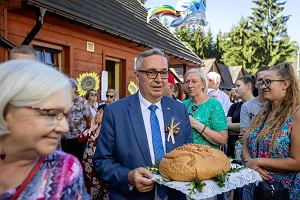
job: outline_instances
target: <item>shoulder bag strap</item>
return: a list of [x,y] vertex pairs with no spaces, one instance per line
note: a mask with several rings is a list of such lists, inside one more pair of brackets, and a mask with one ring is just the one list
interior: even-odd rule
[[44,155],[43,158],[42,156],[31,171],[27,177],[23,182],[22,184],[18,189],[14,195],[11,200],[17,200],[20,195],[24,190],[26,187],[30,182],[36,173],[37,172],[44,161],[45,159]]

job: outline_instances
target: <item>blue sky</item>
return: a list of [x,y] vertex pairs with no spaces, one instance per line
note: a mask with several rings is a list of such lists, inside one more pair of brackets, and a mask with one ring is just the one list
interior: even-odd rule
[[[233,25],[237,23],[242,16],[245,17],[249,16],[251,13],[251,7],[255,7],[251,0],[207,0],[206,2],[207,6],[206,11],[206,18],[208,22],[208,26],[212,29],[214,36],[221,30],[223,32],[227,32],[231,29]],[[291,16],[287,24],[288,35],[300,45],[300,0],[287,0],[285,7],[284,14],[287,15],[291,15]],[[147,0],[147,2],[145,5],[146,8],[152,8],[164,4],[175,6],[178,0]]]

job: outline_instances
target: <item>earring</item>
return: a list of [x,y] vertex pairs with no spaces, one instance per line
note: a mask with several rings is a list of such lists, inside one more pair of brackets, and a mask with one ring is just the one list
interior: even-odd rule
[[4,150],[4,148],[1,148],[0,156],[0,160],[4,160],[6,158],[6,154]]

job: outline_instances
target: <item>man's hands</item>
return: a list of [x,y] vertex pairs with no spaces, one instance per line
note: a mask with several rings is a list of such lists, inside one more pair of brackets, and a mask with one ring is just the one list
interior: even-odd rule
[[155,181],[151,180],[152,176],[152,174],[148,169],[141,167],[130,171],[128,175],[128,179],[129,183],[133,186],[140,192],[146,192],[151,191],[154,187],[154,182]]

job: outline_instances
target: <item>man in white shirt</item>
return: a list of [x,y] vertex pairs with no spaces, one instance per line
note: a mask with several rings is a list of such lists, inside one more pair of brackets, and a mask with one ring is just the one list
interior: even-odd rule
[[219,74],[215,72],[210,72],[207,74],[208,84],[208,89],[207,93],[208,95],[217,99],[221,102],[223,108],[226,115],[227,116],[228,111],[230,107],[232,104],[230,101],[229,96],[224,92],[219,89],[221,78]]
[[[136,71],[139,88],[138,93],[122,99],[105,107],[101,131],[97,144],[96,152],[94,158],[95,167],[98,174],[103,180],[109,183],[109,194],[111,200],[133,200],[137,199],[142,200],[174,200],[183,200],[187,198],[184,194],[172,189],[156,184],[152,179],[152,173],[146,167],[151,166],[161,160],[165,154],[169,152],[175,148],[187,143],[192,143],[191,127],[188,114],[184,105],[164,95],[165,88],[168,81],[168,62],[162,51],[158,49],[151,49],[140,54],[137,59],[136,64]],[[168,140],[168,133],[165,128],[170,124],[172,120],[179,123],[179,133],[174,137],[175,141]]]

